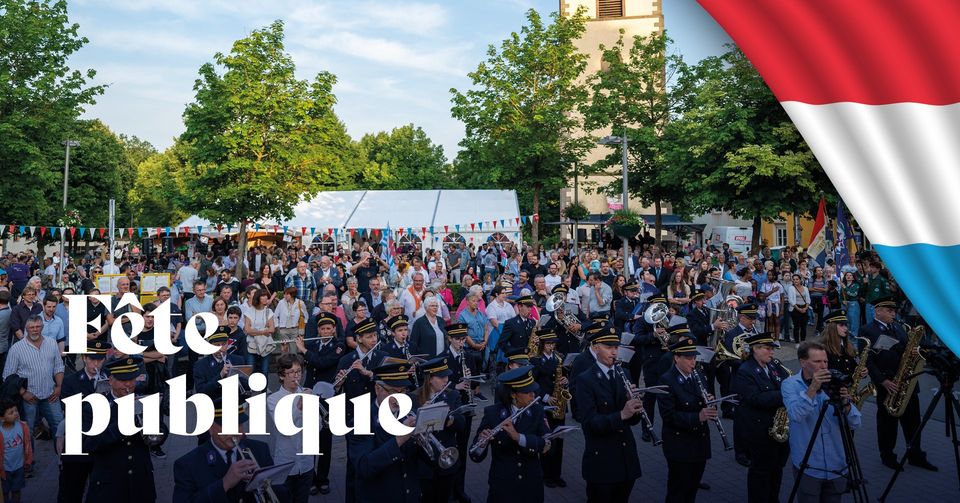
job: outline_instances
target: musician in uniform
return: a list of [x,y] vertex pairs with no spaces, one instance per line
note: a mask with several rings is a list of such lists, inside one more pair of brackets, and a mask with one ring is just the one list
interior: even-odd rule
[[[921,448],[919,427],[920,419],[918,389],[915,387],[910,397],[904,397],[909,401],[902,416],[898,417],[892,416],[884,405],[889,393],[896,393],[901,384],[894,381],[903,358],[908,336],[902,327],[896,320],[896,303],[889,297],[881,297],[873,300],[874,318],[860,329],[860,336],[869,339],[871,347],[877,351],[868,358],[867,367],[871,379],[876,386],[877,420],[877,432],[880,455],[883,465],[896,470],[899,464],[895,453],[897,425],[899,423],[907,443],[916,436],[916,442],[911,452],[906,453],[909,464],[933,471],[939,469],[928,461],[925,453]],[[894,345],[886,349],[878,349],[877,344],[882,335],[896,340]]]
[[[174,502],[211,503],[248,503],[259,502],[253,492],[245,492],[246,482],[252,479],[257,468],[274,465],[268,443],[246,438],[243,432],[243,425],[248,419],[242,404],[238,410],[239,436],[223,433],[222,421],[224,412],[222,400],[219,396],[214,401],[214,421],[208,430],[205,442],[179,458],[174,462]],[[272,485],[271,489],[280,501],[288,501],[289,493],[284,485]]]
[[[218,351],[212,354],[204,356],[195,362],[193,371],[194,379],[195,393],[204,394],[212,397],[219,396],[220,392],[219,380],[228,376],[230,369],[233,365],[245,365],[244,359],[231,350],[232,345],[228,343],[230,336],[229,327],[220,325],[211,336],[207,338],[207,342],[218,347]],[[207,434],[203,433],[197,436],[198,446],[207,441]]]
[[[375,397],[371,404],[372,435],[347,435],[349,462],[353,467],[351,471],[356,473],[356,501],[376,503],[416,503],[420,501],[420,483],[418,477],[419,449],[413,435],[395,436],[387,432],[379,422],[379,409],[384,406],[392,408],[395,417],[399,413],[396,400],[388,400],[389,395],[406,393],[412,386],[409,364],[404,363],[383,363],[373,370]],[[401,422],[407,426],[415,426],[416,416],[410,415]]]
[[[105,431],[93,436],[83,436],[82,441],[83,452],[88,453],[92,466],[85,501],[89,503],[151,502],[156,500],[156,493],[152,462],[148,444],[140,433],[128,437],[121,433],[119,427],[119,411],[116,400],[133,393],[137,379],[144,371],[143,360],[138,354],[104,363],[104,368],[108,376],[110,391],[104,394],[110,403],[110,416]],[[85,406],[83,413],[84,431],[89,430],[93,422],[92,408]]]
[[409,360],[411,354],[407,338],[409,334],[409,320],[406,315],[400,314],[382,321],[387,333],[387,337],[381,339],[382,345],[380,350],[388,356],[400,359]]
[[517,298],[514,304],[517,310],[518,315],[504,322],[501,336],[498,342],[499,348],[507,352],[511,349],[528,347],[529,339],[536,325],[535,321],[530,318],[531,307],[534,303],[533,298],[529,295],[524,295]]
[[[727,352],[738,356],[738,358],[732,358],[724,359],[716,363],[716,377],[719,384],[721,397],[731,394],[731,385],[741,363],[740,358],[746,355],[739,355],[734,346],[734,342],[737,337],[745,334],[749,335],[755,333],[754,325],[758,316],[757,306],[752,303],[746,303],[737,307],[738,315],[738,325],[724,333],[723,346]],[[734,434],[734,444],[736,461],[743,466],[749,467],[751,462],[748,453],[743,447],[745,440],[740,438],[735,429]],[[726,401],[721,404],[721,410],[724,418],[735,419],[735,405]],[[717,361],[716,355],[713,361]]]
[[[88,346],[88,352],[82,355],[83,366],[79,371],[69,374],[63,379],[61,397],[66,398],[78,394],[83,397],[96,393],[103,393],[109,389],[108,378],[102,369],[108,350],[112,347],[109,342],[99,341],[89,341]],[[93,465],[91,456],[61,455],[57,503],[82,503],[84,490]]]
[[[449,369],[452,373],[449,378],[451,382],[455,383],[454,388],[459,392],[461,404],[475,403],[475,400],[486,401],[485,397],[479,393],[479,382],[464,379],[466,371],[471,376],[480,376],[480,353],[465,350],[465,342],[468,335],[468,329],[466,324],[458,323],[447,326],[448,342],[447,348],[440,356],[446,357],[449,364]],[[466,456],[472,424],[475,411],[469,410],[463,414],[464,426],[456,431],[456,445],[461,457]],[[457,467],[453,482],[453,497],[460,503],[469,503],[470,499],[464,489],[465,470],[466,462],[460,462]]]
[[584,329],[584,339],[588,346],[575,357],[568,378],[570,382],[572,391],[575,395],[576,385],[575,387],[577,377],[585,371],[592,369],[596,364],[597,359],[594,343],[590,342],[594,335],[605,330],[604,324],[594,323]]
[[[538,395],[543,399],[541,403],[556,407],[562,398],[556,395],[558,390],[566,390],[569,394],[567,378],[562,375],[564,356],[555,351],[557,336],[551,329],[537,330],[541,346],[540,355],[530,360],[535,368],[535,376],[539,389]],[[558,438],[553,440],[551,448],[542,458],[542,462],[544,474],[544,484],[548,487],[566,487],[566,483],[562,476],[563,439]],[[565,424],[565,417],[556,417],[556,410],[546,413],[548,430],[553,430]],[[558,370],[561,376],[557,380]],[[569,407],[569,402],[564,408]]]
[[642,475],[637,447],[631,427],[641,422],[642,399],[635,397],[628,372],[616,363],[620,338],[613,328],[590,333],[591,352],[595,355],[595,364],[577,376],[573,404],[573,417],[581,424],[585,441],[582,462],[582,475],[586,483],[587,503],[624,503],[628,501],[636,480]]
[[779,346],[771,332],[764,332],[746,337],[743,341],[750,346],[750,356],[740,365],[732,384],[733,391],[738,394],[739,400],[734,425],[735,437],[743,439],[745,449],[751,461],[747,474],[747,487],[748,501],[752,503],[778,502],[779,498],[783,468],[789,455],[789,445],[784,437],[783,441],[774,440],[771,433],[777,411],[785,406],[780,389],[783,382],[791,374],[774,356],[774,350]]
[[[445,355],[423,362],[420,366],[424,376],[424,384],[411,394],[416,409],[432,403],[446,403],[452,412],[448,416],[445,426],[442,430],[433,432],[434,437],[446,448],[453,447],[457,445],[457,436],[466,428],[466,421],[461,413],[453,413],[461,404],[459,391],[449,386],[453,372],[450,365],[450,359]],[[453,492],[455,476],[464,460],[460,459],[450,467],[441,467],[437,459],[432,460],[421,452],[419,470],[421,501],[425,503],[448,503]],[[439,457],[439,453],[434,450],[435,456]]]
[[707,406],[706,401],[714,399],[711,395],[704,396],[706,383],[696,371],[698,351],[691,339],[685,337],[668,348],[673,355],[674,365],[669,371],[661,376],[660,383],[667,386],[669,392],[657,395],[663,424],[662,429],[663,451],[668,467],[666,502],[694,502],[707,461],[711,456],[710,434],[708,422],[717,418],[716,406]]
[[[819,342],[827,349],[828,368],[837,370],[852,377],[858,364],[857,351],[849,336],[848,320],[845,312],[841,310],[834,310],[824,317],[824,328]],[[855,394],[857,390],[850,389],[851,395]]]
[[[548,321],[541,324],[541,327],[545,329],[551,329],[557,334],[557,350],[566,354],[577,353],[582,347],[581,341],[575,334],[580,334],[582,330],[582,325],[579,321],[567,326],[560,320],[561,316],[561,309],[566,312],[565,300],[569,292],[569,288],[562,283],[555,286],[552,290],[552,295],[560,295],[561,301],[557,304],[558,308],[553,312]],[[574,315],[571,319],[577,319]]]
[[[305,361],[306,371],[304,386],[311,389],[319,382],[333,383],[339,362],[345,350],[343,344],[336,341],[336,319],[333,314],[322,312],[315,317],[315,322],[320,340],[305,342],[303,337],[298,337],[296,343],[299,353],[303,355]],[[332,431],[328,428],[321,428],[319,434],[320,445],[314,479],[310,494],[329,494],[330,490],[329,479],[329,474],[332,452]]]
[[[729,328],[724,320],[718,318],[712,323],[710,322],[711,316],[710,308],[706,306],[707,294],[702,290],[691,295],[690,307],[686,318],[690,333],[696,345],[712,348],[710,344],[714,333],[718,330],[724,333]],[[704,376],[707,381],[707,388],[712,394],[715,388],[716,374],[716,363],[712,361],[702,366]]]
[[639,287],[635,282],[631,282],[624,285],[623,290],[625,296],[616,301],[614,312],[614,325],[620,333],[627,331],[628,326],[633,323],[642,318],[642,313],[634,314],[640,304],[639,295]]
[[[355,326],[355,334],[357,342],[357,347],[340,358],[335,386],[339,393],[343,393],[348,401],[364,394],[374,392],[374,373],[371,369],[375,368],[382,363],[385,355],[377,350],[378,340],[375,322],[369,318],[362,321]],[[355,501],[354,468],[356,464],[356,459],[348,449],[348,461],[346,473],[346,502],[351,503]],[[348,407],[346,413],[348,424],[353,421],[353,407]],[[347,435],[349,445],[349,439],[357,435],[352,432]],[[409,370],[409,366],[403,366]]]
[[[638,376],[642,371],[644,387],[649,387],[657,385],[661,374],[657,372],[659,361],[666,351],[665,341],[668,336],[665,326],[669,324],[669,314],[666,319],[656,326],[649,323],[641,317],[635,325],[638,332],[630,344],[636,351],[630,362],[630,371],[634,377],[633,384],[639,384]],[[643,401],[645,410],[652,423],[654,419],[655,408],[657,400],[654,394],[644,394]],[[667,299],[662,294],[656,294],[649,299],[648,306],[659,304],[667,305]],[[643,442],[651,442],[651,432],[644,427],[642,437]]]
[[488,449],[493,450],[488,479],[488,503],[535,503],[544,501],[543,473],[540,456],[550,448],[550,442],[545,439],[546,425],[542,404],[534,403],[539,388],[535,380],[533,366],[528,365],[503,372],[498,379],[500,385],[496,397],[496,403],[485,408],[475,442],[487,442],[486,447],[477,451],[472,450],[468,453],[474,462],[479,463],[485,459]]

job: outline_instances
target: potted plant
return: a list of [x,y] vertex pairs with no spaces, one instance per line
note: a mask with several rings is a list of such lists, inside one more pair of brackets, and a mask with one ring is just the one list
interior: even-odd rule
[[568,220],[578,222],[587,219],[589,216],[589,211],[582,203],[577,202],[567,205],[563,210],[563,216]]
[[634,237],[643,230],[645,223],[638,213],[628,210],[617,210],[607,222],[614,234],[619,237],[629,239]]

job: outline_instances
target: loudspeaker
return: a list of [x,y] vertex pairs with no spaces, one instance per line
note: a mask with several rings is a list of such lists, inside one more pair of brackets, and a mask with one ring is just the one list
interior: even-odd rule
[[576,234],[576,240],[579,242],[585,242],[587,239],[587,229],[582,228],[578,228]]
[[601,237],[602,237],[599,229],[593,228],[595,229],[591,229],[591,241],[597,243],[601,242]]
[[162,251],[165,253],[172,253],[174,250],[173,237],[167,236],[162,238]]
[[146,256],[152,256],[154,253],[154,244],[152,238],[144,237],[142,241],[142,254]]

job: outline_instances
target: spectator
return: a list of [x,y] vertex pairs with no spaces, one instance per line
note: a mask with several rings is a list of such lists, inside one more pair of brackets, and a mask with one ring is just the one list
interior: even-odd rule
[[10,321],[12,309],[10,307],[10,299],[11,295],[9,290],[0,290],[0,368],[2,368],[5,361],[9,349],[11,332],[10,327]]
[[58,304],[56,297],[49,296],[43,301],[42,316],[43,324],[42,335],[56,343],[60,352],[63,353],[66,339],[66,331],[62,320],[55,315]]
[[304,302],[310,311],[316,303],[317,295],[317,283],[313,275],[309,274],[307,270],[307,263],[303,261],[298,261],[294,273],[288,277],[285,287],[293,287],[297,289],[297,298]]
[[59,423],[63,418],[59,399],[64,369],[63,360],[55,342],[43,336],[42,331],[44,323],[39,315],[32,315],[26,322],[26,336],[11,347],[4,367],[3,376],[4,380],[12,374],[16,374],[21,378],[27,379],[27,388],[21,395],[23,399],[23,407],[27,424],[32,428],[37,428],[36,418],[41,415],[47,422],[51,432],[55,432]]
[[13,401],[4,400],[0,402],[2,424],[0,431],[2,435],[2,443],[0,449],[0,478],[2,478],[3,502],[20,502],[21,491],[25,486],[25,471],[33,465],[33,451],[29,428],[26,422],[21,421],[17,406]]
[[31,287],[25,287],[21,296],[21,301],[13,308],[10,319],[10,326],[13,333],[17,340],[21,340],[25,334],[25,326],[27,319],[34,315],[38,315],[42,310],[41,304],[37,300],[38,291]]

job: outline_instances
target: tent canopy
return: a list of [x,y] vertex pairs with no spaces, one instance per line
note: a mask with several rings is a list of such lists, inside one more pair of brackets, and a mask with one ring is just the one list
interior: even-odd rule
[[[398,190],[394,191],[336,191],[322,192],[310,200],[299,203],[294,209],[292,219],[282,222],[258,222],[265,225],[288,226],[291,230],[304,228],[329,229],[354,229],[413,228],[419,230],[423,227],[464,226],[473,223],[497,221],[497,228],[518,229],[516,219],[520,217],[516,193],[512,190]],[[180,228],[201,226],[205,229],[211,228],[211,222],[194,215],[179,224]],[[240,225],[234,224],[234,229],[238,229]]]

